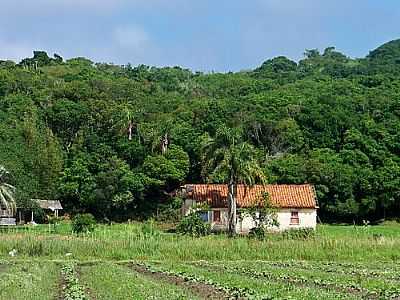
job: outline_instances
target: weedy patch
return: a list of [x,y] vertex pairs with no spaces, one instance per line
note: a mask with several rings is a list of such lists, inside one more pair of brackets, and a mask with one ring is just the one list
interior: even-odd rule
[[59,274],[59,270],[54,263],[45,262],[41,263],[35,262],[21,262],[13,261],[12,263],[0,264],[0,299],[11,299],[20,300],[18,299],[46,300],[55,299],[57,294],[57,282]]

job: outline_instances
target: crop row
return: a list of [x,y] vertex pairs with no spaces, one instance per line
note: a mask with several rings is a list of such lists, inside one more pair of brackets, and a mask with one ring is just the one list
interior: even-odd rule
[[154,273],[159,272],[171,276],[176,276],[181,278],[186,281],[189,281],[195,283],[201,283],[213,286],[216,290],[221,291],[228,295],[229,295],[229,299],[261,299],[265,300],[274,299],[274,297],[267,295],[257,295],[256,291],[252,290],[252,289],[234,286],[230,286],[224,285],[214,280],[198,275],[190,274],[186,272],[182,271],[168,270],[157,266],[146,264],[137,264]]
[[365,265],[360,265],[347,263],[329,262],[318,263],[318,262],[309,263],[307,262],[290,261],[288,262],[260,262],[264,265],[267,265],[272,267],[285,268],[296,268],[305,270],[316,271],[321,271],[329,273],[337,273],[354,276],[360,276],[369,278],[372,277],[400,281],[400,271],[393,266],[394,265],[378,268]]
[[80,283],[76,272],[75,265],[74,265],[70,263],[64,265],[63,264],[61,272],[63,281],[63,295],[65,300],[88,300],[88,299],[85,294],[84,289]]
[[236,274],[241,274],[250,277],[260,279],[266,279],[270,281],[278,281],[292,284],[300,287],[304,286],[308,286],[312,287],[315,286],[344,292],[349,291],[353,293],[365,293],[366,291],[360,287],[355,284],[343,285],[338,284],[327,280],[319,279],[311,279],[304,276],[296,276],[288,274],[276,274],[272,272],[264,271],[258,271],[253,268],[249,267],[237,266],[229,266],[222,264],[214,264],[206,262],[197,262],[196,265],[206,268],[212,269],[219,268],[221,271]]
[[392,299],[400,296],[400,287],[395,285],[391,286],[385,286],[384,288],[366,289],[364,288],[358,283],[353,280],[349,280],[345,283],[334,280],[330,280],[325,278],[310,278],[306,276],[287,274],[282,274],[264,270],[260,271],[251,266],[219,264],[210,263],[210,262],[201,261],[193,264],[206,268],[213,269],[218,269],[235,274],[239,273],[254,278],[263,279],[267,279],[271,281],[279,281],[289,283],[300,286],[313,286],[345,293],[356,294],[364,298],[378,298]]

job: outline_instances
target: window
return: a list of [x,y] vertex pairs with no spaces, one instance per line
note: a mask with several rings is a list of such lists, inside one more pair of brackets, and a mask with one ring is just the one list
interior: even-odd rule
[[291,213],[290,224],[293,225],[299,225],[299,215],[297,211],[292,211]]
[[221,221],[221,211],[219,210],[214,210],[213,213],[213,221],[217,223],[220,223]]
[[206,211],[198,211],[197,213],[200,218],[201,218],[203,222],[207,222],[209,221],[208,218],[208,212]]

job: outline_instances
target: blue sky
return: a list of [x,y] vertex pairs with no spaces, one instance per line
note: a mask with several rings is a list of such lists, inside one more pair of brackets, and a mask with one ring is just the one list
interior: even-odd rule
[[334,47],[352,57],[363,57],[371,50],[385,42],[400,37],[400,0],[226,0],[0,0],[0,59],[12,59],[18,61],[22,58],[32,56],[32,49],[44,50],[51,54],[55,52],[66,58],[85,56],[97,62],[112,62],[118,64],[142,64],[162,66],[171,66],[176,65],[202,71],[235,71],[254,68],[267,59],[281,54],[295,60],[301,59],[305,49]]

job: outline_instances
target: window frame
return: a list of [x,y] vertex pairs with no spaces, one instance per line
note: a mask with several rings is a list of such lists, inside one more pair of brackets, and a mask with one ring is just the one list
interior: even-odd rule
[[[216,223],[220,223],[222,222],[221,215],[221,210],[213,210],[213,222]],[[218,216],[218,219],[216,219],[216,216]]]
[[290,221],[290,225],[300,225],[300,222],[299,211],[291,211]]

